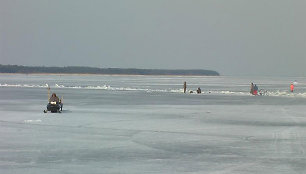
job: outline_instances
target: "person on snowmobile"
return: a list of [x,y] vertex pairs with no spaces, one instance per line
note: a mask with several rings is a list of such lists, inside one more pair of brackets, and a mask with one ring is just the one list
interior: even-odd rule
[[55,93],[53,93],[50,98],[49,101],[50,102],[55,102],[59,103],[59,98],[57,97]]

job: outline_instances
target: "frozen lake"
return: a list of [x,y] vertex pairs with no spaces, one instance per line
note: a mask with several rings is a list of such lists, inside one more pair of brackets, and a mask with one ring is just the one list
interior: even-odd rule
[[[67,174],[134,173],[207,173],[215,174],[226,173],[244,174],[263,173],[275,174],[286,173],[306,173],[306,159],[305,155],[306,145],[306,78],[238,77],[133,76],[111,76],[41,75],[11,75],[1,74],[0,79],[0,174],[40,174],[63,173]],[[51,86],[51,91],[64,98],[64,105],[63,112],[59,114],[43,113],[47,103],[47,86]],[[265,89],[265,96],[250,96],[249,91],[251,81],[259,85],[259,89]],[[187,81],[187,89],[195,91],[199,86],[202,90],[202,94],[183,94],[183,81]],[[297,83],[294,93],[289,92],[289,86],[295,79]]]

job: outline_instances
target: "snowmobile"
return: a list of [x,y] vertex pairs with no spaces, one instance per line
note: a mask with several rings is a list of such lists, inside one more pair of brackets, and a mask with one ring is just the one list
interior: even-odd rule
[[56,94],[54,92],[56,99],[57,97],[56,101],[53,100],[53,102],[50,98],[50,87],[48,87],[48,99],[47,110],[42,111],[45,113],[47,113],[49,111],[52,113],[61,113],[63,106],[63,97],[59,100],[57,96],[56,98]]
[[44,110],[44,113],[47,113],[49,111],[52,113],[61,113],[63,105],[63,103],[54,101],[55,102],[49,102],[47,105],[47,110]]

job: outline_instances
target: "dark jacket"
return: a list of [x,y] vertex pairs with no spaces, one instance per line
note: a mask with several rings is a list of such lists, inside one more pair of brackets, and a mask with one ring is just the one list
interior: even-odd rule
[[51,96],[49,101],[51,102],[55,102],[59,103],[59,98],[57,96],[53,97],[55,96]]

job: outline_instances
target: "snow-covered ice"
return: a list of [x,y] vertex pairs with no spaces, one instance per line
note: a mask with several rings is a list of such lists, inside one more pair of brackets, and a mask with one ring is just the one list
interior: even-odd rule
[[[194,77],[172,76],[98,76],[54,75],[0,75],[0,174],[34,174],[69,173],[73,174],[94,173],[180,173],[239,173],[243,174],[264,173],[274,174],[285,173],[306,173],[306,159],[305,155],[306,145],[306,79],[302,78],[242,77]],[[48,86],[60,96],[64,96],[64,105],[63,112],[59,114],[42,113],[46,106]],[[251,96],[249,92],[250,82],[257,83],[260,89],[267,89],[267,96]],[[195,90],[200,86],[203,94],[182,94],[183,81],[187,81],[187,90]],[[298,83],[293,94],[289,92],[289,86],[295,79]]]

